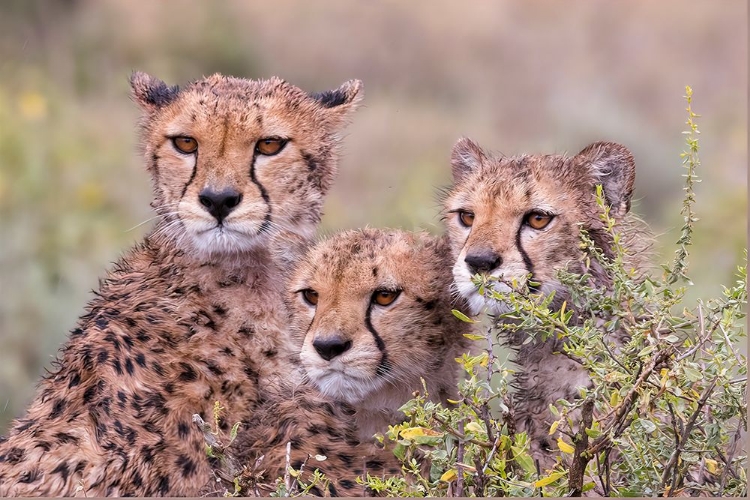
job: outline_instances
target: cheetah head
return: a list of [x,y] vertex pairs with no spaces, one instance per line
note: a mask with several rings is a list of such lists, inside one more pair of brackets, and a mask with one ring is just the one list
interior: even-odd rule
[[444,213],[454,260],[452,267],[456,291],[468,302],[471,314],[479,314],[486,306],[491,314],[504,311],[504,304],[483,298],[472,281],[472,275],[483,274],[498,279],[493,288],[501,292],[509,291],[513,283],[522,286],[531,275],[531,284],[539,284],[539,291],[546,293],[562,289],[555,276],[559,269],[576,266],[581,255],[579,227],[585,228],[600,248],[609,248],[608,237],[603,230],[595,195],[595,186],[601,183],[606,203],[611,207],[610,214],[617,220],[629,211],[635,173],[634,161],[630,152],[621,145],[603,142],[591,144],[575,156],[547,155],[508,157],[489,155],[470,139],[461,139],[454,147],[451,160],[454,184],[447,192],[444,205]]
[[280,79],[251,80],[215,75],[191,83],[183,88],[171,87],[151,76],[137,72],[131,76],[132,96],[142,109],[142,143],[146,161],[153,179],[155,196],[153,206],[162,219],[156,233],[175,241],[182,250],[203,258],[238,255],[275,236],[284,233],[310,238],[320,217],[323,198],[332,183],[336,168],[337,135],[359,99],[361,83],[355,80],[346,82],[336,90],[311,95]]
[[456,319],[451,312],[449,250],[444,239],[437,239],[427,234],[365,229],[340,233],[314,247],[298,267],[292,280],[291,297],[293,323],[291,330],[301,348],[300,359],[310,380],[327,396],[355,405],[396,409],[409,399],[413,391],[422,389],[421,376],[427,381],[429,391],[439,391],[436,385],[442,380],[455,390],[457,364],[453,359],[464,351],[466,324]]

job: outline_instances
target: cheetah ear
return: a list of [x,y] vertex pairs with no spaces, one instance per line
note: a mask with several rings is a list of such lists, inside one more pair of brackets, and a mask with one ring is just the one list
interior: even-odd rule
[[310,96],[324,108],[339,108],[343,111],[348,111],[354,108],[361,100],[362,81],[358,80],[350,80],[345,82],[337,89],[310,94]]
[[595,142],[582,150],[576,157],[580,164],[587,167],[596,184],[601,184],[606,201],[611,207],[615,216],[621,216],[629,212],[635,177],[635,164],[634,159],[630,151],[620,144],[609,142]]
[[451,164],[454,183],[458,182],[471,172],[477,169],[488,158],[479,145],[468,138],[462,137],[454,146],[451,153]]
[[144,111],[151,112],[159,109],[169,104],[175,100],[179,93],[179,86],[168,86],[162,81],[143,72],[134,71],[130,78],[130,82],[132,90],[132,97]]

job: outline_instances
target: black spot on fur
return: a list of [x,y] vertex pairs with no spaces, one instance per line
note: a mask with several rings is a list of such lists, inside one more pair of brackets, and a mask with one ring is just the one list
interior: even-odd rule
[[24,458],[26,452],[22,449],[17,447],[13,447],[4,455],[0,455],[0,463],[5,462],[11,464],[15,464],[21,462]]
[[307,166],[309,171],[312,172],[316,170],[318,166],[317,161],[312,155],[303,152],[302,157],[305,162]]
[[54,403],[52,411],[50,414],[50,419],[55,419],[59,417],[64,410],[66,406],[66,401],[62,399],[59,399]]
[[182,439],[183,439],[187,438],[189,431],[189,427],[187,423],[183,422],[179,422],[178,425],[178,436]]
[[197,380],[197,374],[193,367],[189,364],[185,362],[180,362],[179,364],[182,371],[179,376],[179,380],[185,382],[191,382]]
[[176,461],[176,465],[181,468],[182,476],[185,478],[189,477],[195,474],[196,470],[196,464],[192,460],[182,454]]
[[227,311],[225,308],[220,305],[214,305],[212,309],[214,313],[215,313],[220,316],[225,316]]
[[424,304],[424,308],[427,310],[431,310],[435,308],[437,302],[436,300],[432,300],[432,301],[427,302]]
[[329,483],[328,488],[329,494],[330,492],[331,497],[337,497],[338,495],[338,493],[335,487],[332,483]]
[[123,373],[120,361],[116,358],[115,357],[112,361],[112,365],[118,375],[122,375]]
[[32,420],[28,420],[23,423],[23,424],[18,426],[16,429],[17,432],[22,432],[26,430],[32,426],[34,422]]
[[382,469],[384,464],[382,461],[378,460],[368,460],[365,464],[368,470],[372,469],[376,469],[378,470]]
[[346,454],[339,454],[338,457],[347,468],[351,467],[351,466],[353,462],[353,456]]
[[103,350],[100,350],[97,356],[97,359],[98,363],[102,364],[106,362],[109,356],[109,354],[106,350],[102,349]]
[[100,318],[97,318],[95,323],[97,327],[103,330],[107,328],[108,326],[108,320],[102,317],[98,317]]
[[161,495],[164,496],[169,492],[169,478],[166,476],[160,476],[159,481],[158,490]]
[[134,373],[134,366],[132,360],[129,358],[127,358],[125,363],[125,367],[128,374],[132,376]]
[[214,363],[210,361],[206,361],[204,362],[211,373],[217,376],[220,376],[224,374],[224,371],[218,366]]
[[340,486],[346,489],[351,489],[355,488],[356,484],[355,482],[349,480],[343,479],[338,482]]
[[61,443],[69,443],[78,444],[79,442],[78,438],[70,434],[63,432],[59,432],[53,435],[54,439]]
[[224,347],[221,351],[223,354],[229,357],[233,357],[234,355],[234,354],[231,348],[227,346],[228,347]]
[[72,330],[70,336],[73,337],[80,336],[84,335],[84,331],[80,328],[75,328],[77,329]]
[[68,389],[70,389],[80,384],[80,374],[77,372],[73,372],[71,375],[70,380],[68,385]]
[[146,362],[145,355],[142,353],[137,353],[135,357],[136,362],[139,366],[144,367],[146,367]]
[[153,362],[152,365],[153,370],[160,376],[164,376],[165,374],[163,367],[157,362]]

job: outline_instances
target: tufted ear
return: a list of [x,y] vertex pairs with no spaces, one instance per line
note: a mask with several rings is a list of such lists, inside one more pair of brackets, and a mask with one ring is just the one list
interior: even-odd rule
[[310,94],[313,99],[319,103],[322,107],[330,109],[335,108],[339,110],[347,112],[358,104],[361,99],[362,82],[359,80],[348,80],[336,89]]
[[451,163],[453,178],[454,182],[458,182],[471,172],[479,167],[488,158],[479,145],[468,138],[462,137],[454,146],[451,153]]
[[596,184],[602,184],[605,199],[611,207],[615,216],[621,216],[629,212],[635,177],[635,164],[634,159],[630,151],[620,144],[609,142],[596,142],[583,149],[576,157],[578,163],[588,169]]
[[162,81],[143,72],[134,71],[131,75],[130,80],[132,91],[132,97],[144,111],[152,112],[169,104],[175,100],[179,93],[179,86],[168,86]]

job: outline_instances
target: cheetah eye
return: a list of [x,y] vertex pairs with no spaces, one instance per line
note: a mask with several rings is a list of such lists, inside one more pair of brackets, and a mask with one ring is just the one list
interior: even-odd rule
[[283,149],[288,140],[275,137],[270,137],[268,138],[260,139],[256,144],[256,152],[262,155],[269,156],[273,156],[279,153]]
[[375,303],[382,306],[387,306],[393,303],[400,294],[402,292],[399,290],[377,290],[374,292],[371,300]]
[[540,212],[532,212],[526,216],[525,221],[526,224],[534,229],[539,230],[543,229],[550,223],[554,216],[552,215]]
[[475,215],[473,212],[466,211],[460,210],[458,213],[459,220],[461,224],[465,227],[472,227],[474,221]]
[[172,142],[175,148],[180,152],[186,154],[192,154],[196,152],[198,148],[198,143],[194,138],[185,136],[181,136],[177,137],[173,137]]
[[317,292],[311,289],[306,289],[301,291],[301,293],[306,303],[311,306],[316,306],[318,302],[319,297]]

